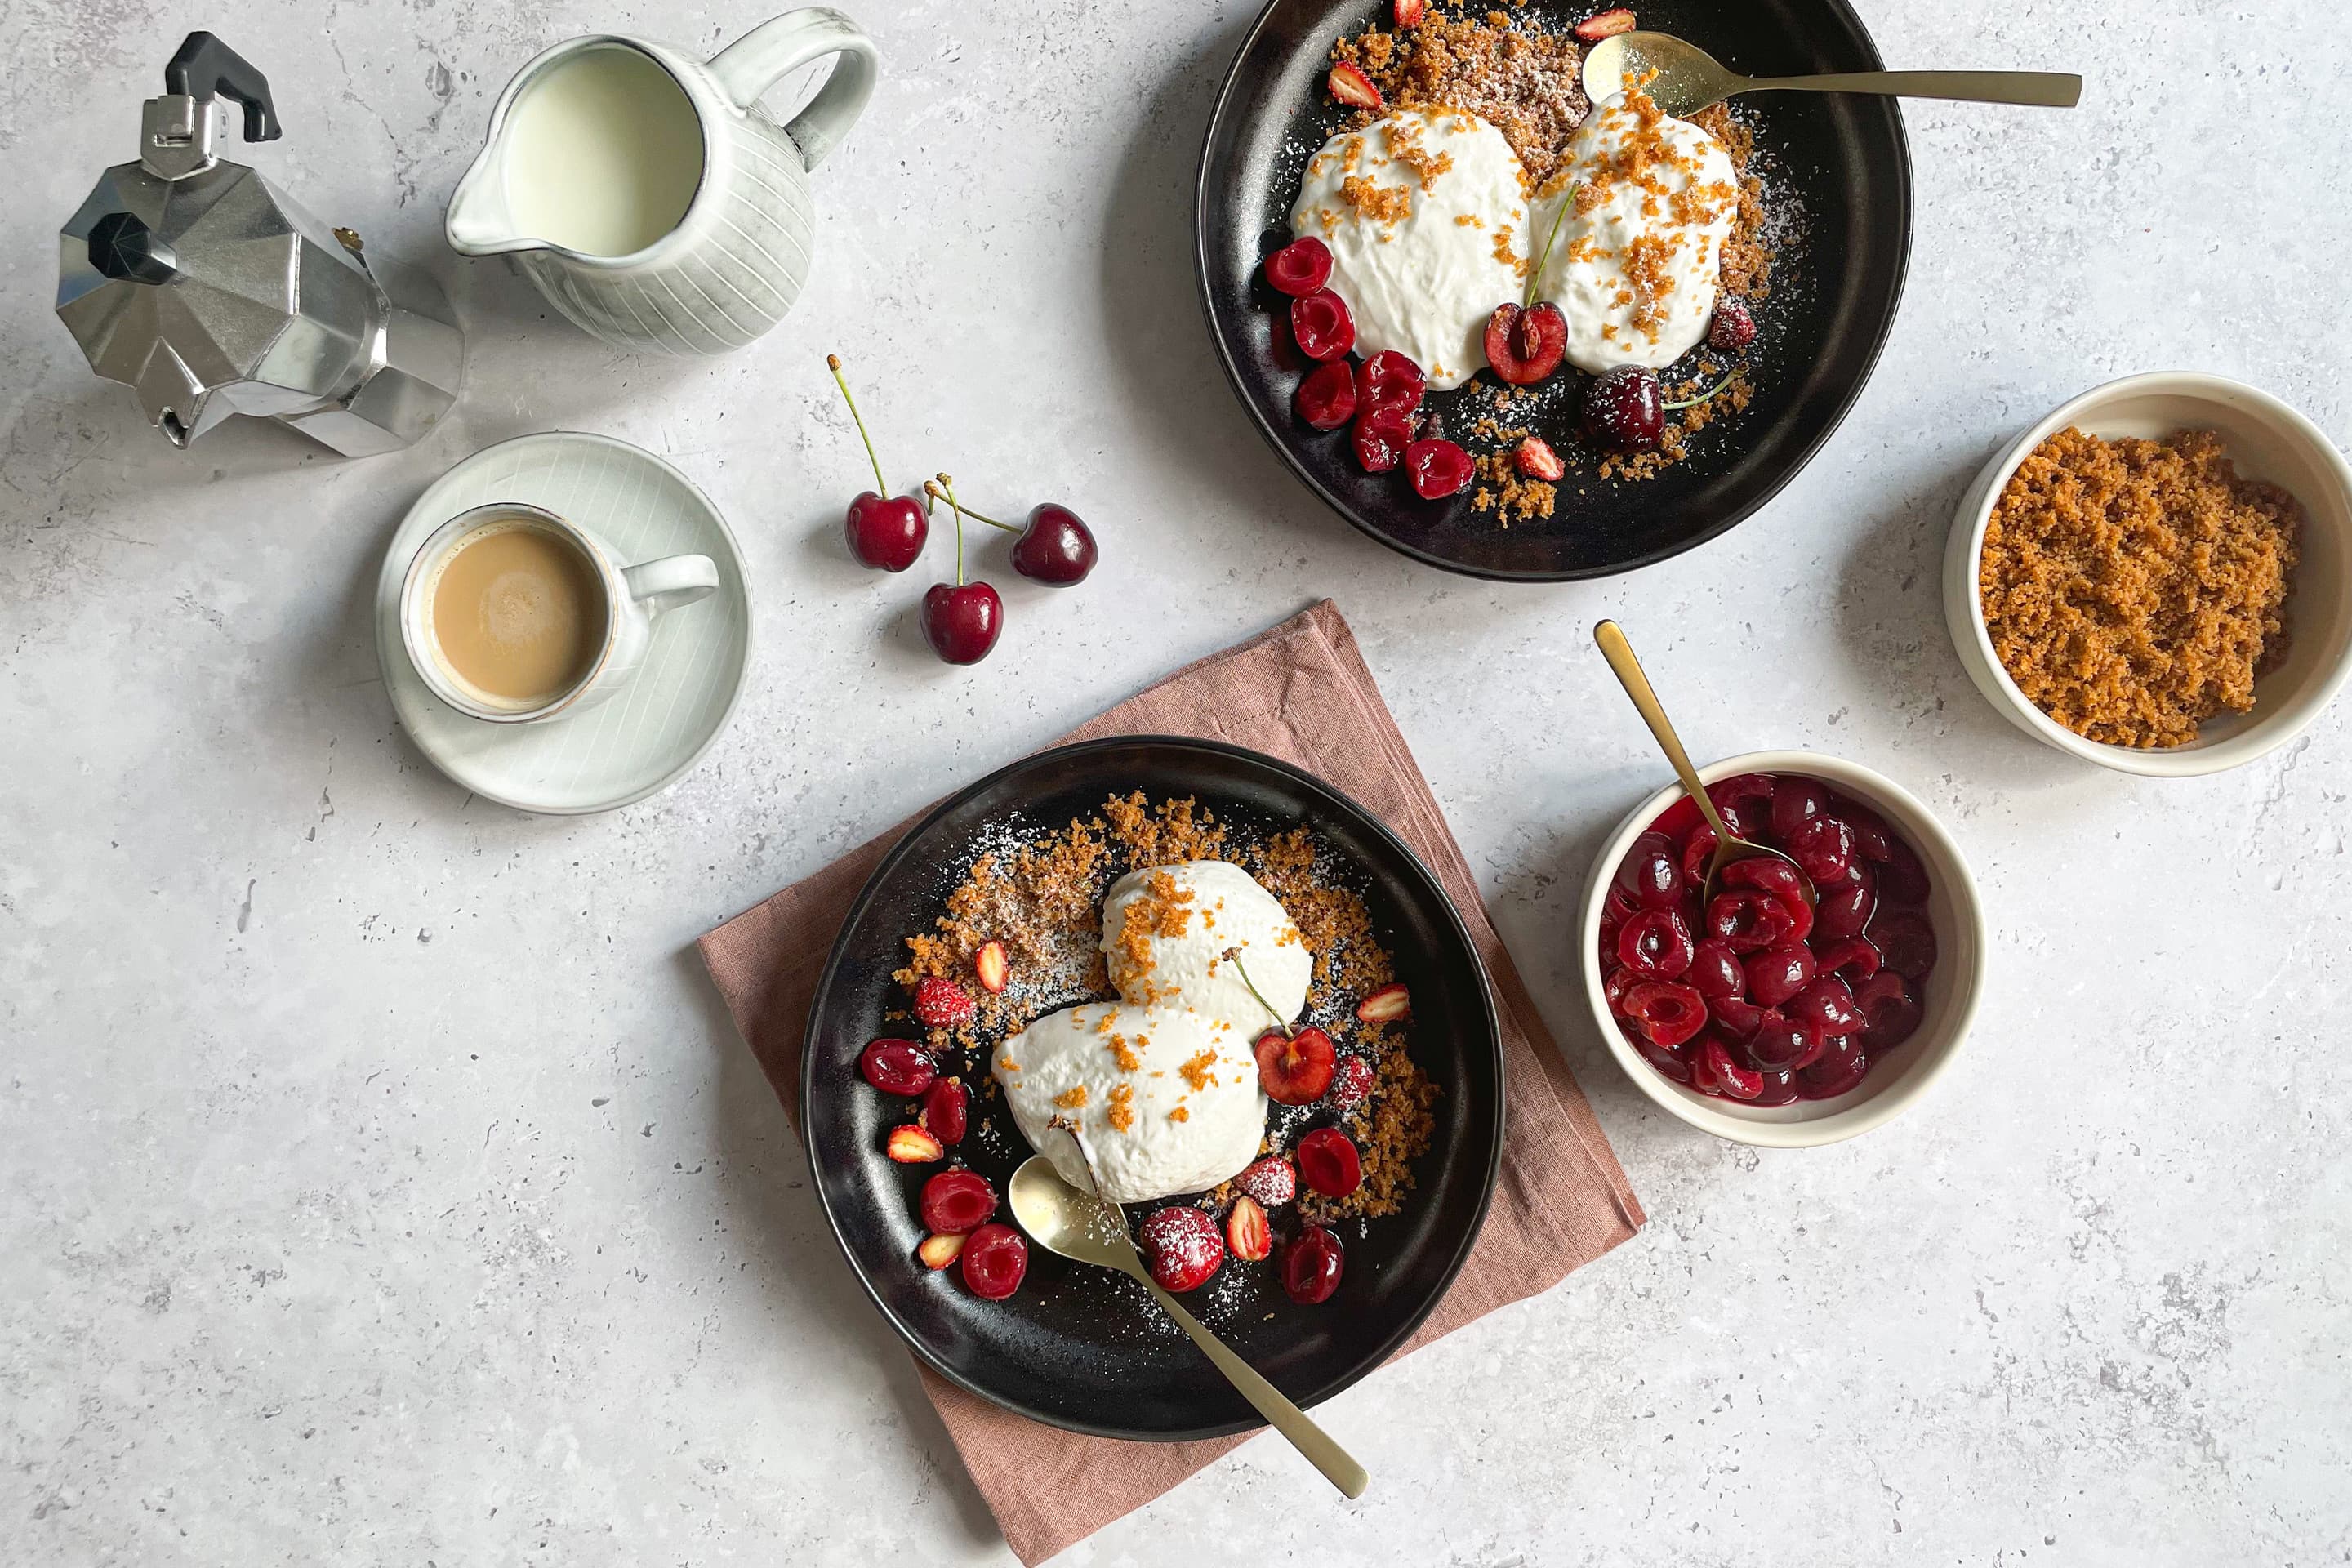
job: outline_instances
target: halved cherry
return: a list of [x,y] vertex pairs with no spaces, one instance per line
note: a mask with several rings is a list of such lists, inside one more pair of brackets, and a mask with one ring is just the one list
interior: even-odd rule
[[1360,403],[1356,374],[1348,361],[1341,359],[1323,363],[1305,377],[1294,395],[1294,409],[1301,421],[1316,430],[1332,430],[1346,425],[1354,417]]
[[1398,467],[1412,439],[1411,415],[1396,408],[1359,409],[1351,430],[1351,443],[1359,464],[1368,472],[1386,472]]
[[1326,1094],[1335,1070],[1337,1052],[1324,1030],[1309,1026],[1289,1035],[1278,1028],[1268,1029],[1255,1040],[1254,1048],[1263,1088],[1269,1099],[1285,1105],[1309,1105]]
[[1300,1304],[1318,1304],[1329,1299],[1340,1283],[1344,1267],[1344,1252],[1338,1237],[1323,1226],[1309,1225],[1297,1239],[1284,1248],[1279,1266],[1283,1288],[1291,1300]]
[[1324,242],[1318,237],[1307,236],[1297,238],[1267,257],[1264,265],[1267,282],[1281,293],[1296,298],[1314,294],[1327,286],[1333,268],[1333,256]]
[[1856,1037],[1866,1039],[1871,1050],[1881,1055],[1909,1037],[1917,1028],[1923,1017],[1922,1010],[1902,975],[1891,969],[1883,969],[1853,987],[1853,999],[1864,1020]]
[[[1626,920],[1619,933],[1617,961],[1644,979],[1676,979],[1688,969],[1695,950],[1692,935],[1679,910],[1670,909],[1643,910]],[[1760,895],[1748,894],[1762,902],[1773,903]]]
[[1458,493],[1468,486],[1475,472],[1473,460],[1464,447],[1450,440],[1436,438],[1410,442],[1403,457],[1412,488],[1423,500],[1437,500]]
[[914,1042],[884,1037],[871,1041],[860,1055],[860,1070],[868,1082],[887,1094],[911,1096],[923,1093],[934,1081],[937,1068],[930,1056]]
[[973,1170],[959,1167],[940,1172],[925,1182],[919,1206],[924,1225],[934,1234],[969,1234],[992,1218],[998,1206],[998,1194],[988,1179]]
[[965,1086],[957,1079],[942,1078],[935,1080],[924,1092],[922,1107],[919,1114],[919,1122],[944,1145],[952,1146],[961,1142],[967,1130],[969,1112],[969,1093]]
[[1566,318],[1557,306],[1543,301],[1525,308],[1508,302],[1496,308],[1490,316],[1483,337],[1484,350],[1490,367],[1502,381],[1514,385],[1535,384],[1557,370],[1564,358],[1567,334]]
[[1425,395],[1426,378],[1420,365],[1402,353],[1388,349],[1371,356],[1355,368],[1354,378],[1358,405],[1364,408],[1395,407],[1410,412],[1419,407]]
[[1817,969],[1820,973],[1843,973],[1852,984],[1869,979],[1880,970],[1881,957],[1876,948],[1865,938],[1855,936],[1825,942],[1817,949]]
[[1308,1132],[1300,1141],[1294,1153],[1299,1178],[1311,1190],[1330,1197],[1344,1197],[1355,1192],[1362,1182],[1361,1160],[1355,1143],[1338,1128],[1325,1127]]
[[1653,1044],[1669,1047],[1680,1045],[1698,1033],[1709,1018],[1706,1002],[1700,993],[1690,985],[1654,981],[1636,985],[1626,994],[1624,1014]]
[[1737,889],[1718,894],[1708,905],[1705,916],[1705,933],[1726,942],[1735,953],[1747,954],[1795,940],[1796,918],[1780,900],[1756,889]]
[[1001,1300],[1013,1295],[1025,1274],[1028,1244],[1016,1229],[992,1221],[971,1231],[961,1256],[961,1270],[966,1285],[984,1300]]
[[1884,967],[1912,980],[1921,979],[1935,966],[1938,954],[1935,930],[1924,916],[1907,910],[1877,917],[1867,930],[1869,937],[1879,948]]
[[1349,309],[1339,294],[1327,288],[1293,300],[1289,310],[1292,331],[1301,351],[1313,360],[1328,361],[1345,356],[1354,345],[1356,330]]
[[1695,1087],[1713,1086],[1713,1091],[1724,1097],[1743,1101],[1754,1100],[1763,1090],[1764,1081],[1761,1072],[1733,1060],[1723,1042],[1711,1037],[1703,1044],[1695,1068]]

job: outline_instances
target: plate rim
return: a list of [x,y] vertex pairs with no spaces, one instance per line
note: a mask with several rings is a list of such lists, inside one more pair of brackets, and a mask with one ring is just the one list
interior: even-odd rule
[[940,1356],[893,1310],[852,1249],[823,1181],[810,1113],[817,1085],[817,1026],[845,958],[849,935],[887,879],[912,854],[919,841],[953,809],[1012,774],[1053,758],[1156,745],[1192,749],[1266,768],[1334,803],[1386,839],[1427,882],[1471,965],[1483,1003],[1484,1039],[1493,1059],[1497,1091],[1486,1116],[1489,1150],[1474,1212],[1428,1298],[1345,1373],[1296,1400],[1306,1410],[1340,1394],[1394,1358],[1450,1294],[1486,1224],[1498,1180],[1507,1130],[1507,1068],[1501,1037],[1500,1009],[1491,975],[1454,900],[1423,858],[1377,815],[1335,786],[1286,760],[1226,742],[1177,734],[1140,731],[1055,745],[1020,756],[940,800],[898,838],[860,887],[834,938],[802,1029],[800,1143],[811,1167],[811,1184],[829,1229],[854,1277],[881,1315],[922,1363],[957,1386],[991,1405],[1046,1426],[1087,1436],[1142,1442],[1192,1442],[1253,1432],[1267,1424],[1252,1416],[1177,1431],[1152,1431],[1089,1423],[1039,1410],[980,1386]]
[[[519,812],[551,816],[589,816],[631,805],[667,790],[694,770],[729,729],[747,687],[755,647],[756,627],[749,588],[748,562],[725,514],[687,474],[660,456],[621,438],[599,433],[560,429],[522,433],[476,449],[439,473],[403,513],[387,543],[376,591],[376,641],[383,685],[404,734],[444,776],[481,798]],[[708,734],[675,766],[650,784],[628,793],[585,805],[549,805],[506,794],[464,773],[464,763],[446,756],[420,732],[409,711],[416,698],[441,706],[410,664],[397,628],[399,585],[405,574],[401,543],[439,490],[465,469],[499,451],[541,442],[609,447],[668,474],[700,505],[725,547],[745,609],[736,670],[726,702]],[[416,681],[416,692],[404,693],[398,672],[403,669]]]
[[[1906,288],[1916,218],[1916,175],[1900,98],[1886,98],[1896,154],[1899,232],[1889,305],[1876,327],[1860,373],[1836,403],[1823,426],[1768,487],[1706,530],[1680,542],[1604,567],[1536,571],[1516,570],[1459,563],[1379,528],[1318,479],[1298,459],[1265,410],[1250,396],[1221,326],[1209,265],[1210,193],[1207,187],[1211,160],[1242,76],[1242,67],[1276,10],[1297,0],[1267,0],[1235,49],[1211,109],[1195,172],[1192,235],[1196,290],[1213,352],[1229,387],[1253,427],[1297,479],[1356,531],[1410,559],[1453,574],[1486,581],[1538,584],[1597,580],[1629,574],[1709,543],[1762,510],[1808,467],[1845,422],[1871,382],[1891,339]],[[1819,0],[1840,15],[1864,47],[1867,69],[1885,69],[1874,37],[1849,0]]]

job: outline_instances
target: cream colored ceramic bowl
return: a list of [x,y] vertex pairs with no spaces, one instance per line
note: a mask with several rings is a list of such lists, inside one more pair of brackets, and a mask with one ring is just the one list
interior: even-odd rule
[[[2352,470],[2326,436],[2294,408],[2251,386],[2208,374],[2166,373],[2133,376],[2100,386],[2065,404],[2021,434],[1987,464],[1958,506],[1945,555],[1944,597],[1950,631],[1967,672],[1993,706],[2020,729],[2060,751],[2126,773],[2168,778],[2205,774],[2241,765],[2291,740],[2327,707],[2352,671]],[[2307,517],[2286,612],[2292,640],[2286,661],[2259,680],[2252,710],[2208,721],[2189,745],[2160,751],[2122,747],[2084,739],[2049,718],[2012,681],[1991,646],[1978,590],[1978,565],[1991,510],[2016,468],[2046,437],[2071,425],[2096,437],[2156,438],[2189,427],[2218,431],[2242,475],[2277,484],[2297,497]]]
[[1586,887],[1579,939],[1589,1004],[1604,1040],[1638,1089],[1666,1111],[1695,1127],[1729,1140],[1764,1147],[1810,1147],[1838,1142],[1876,1128],[1915,1104],[1949,1067],[1970,1026],[1984,986],[1989,935],[1971,874],[1956,842],[1917,800],[1893,782],[1861,765],[1819,753],[1781,750],[1738,755],[1699,770],[1707,784],[1742,773],[1797,773],[1817,778],[1869,806],[1916,850],[1932,881],[1927,912],[1937,937],[1938,961],[1927,978],[1920,1027],[1848,1093],[1832,1100],[1760,1108],[1699,1094],[1664,1077],[1636,1052],[1609,1008],[1598,950],[1601,919],[1612,874],[1642,832],[1683,794],[1678,784],[1660,790],[1626,816],[1601,850]]

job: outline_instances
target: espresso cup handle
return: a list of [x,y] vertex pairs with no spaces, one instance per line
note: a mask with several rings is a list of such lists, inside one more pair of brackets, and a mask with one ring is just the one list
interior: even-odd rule
[[875,44],[845,16],[831,7],[814,6],[790,12],[762,23],[710,58],[706,67],[730,101],[746,111],[791,70],[828,55],[838,56],[821,91],[782,129],[801,152],[806,168],[813,172],[857,120],[876,87],[878,56]]
[[715,592],[719,584],[717,567],[709,557],[699,554],[680,554],[625,567],[621,574],[632,599],[644,606],[649,617],[694,603]]

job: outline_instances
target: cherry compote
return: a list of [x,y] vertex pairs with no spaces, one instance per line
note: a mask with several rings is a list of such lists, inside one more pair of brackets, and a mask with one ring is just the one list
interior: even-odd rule
[[[1759,858],[1727,867],[1713,900],[1701,900],[1715,836],[1688,799],[1678,800],[1643,831],[1613,874],[1602,926],[1600,964],[1612,1015],[1628,1039],[1659,1074],[1700,1093],[1764,1107],[1843,1096],[1920,1026],[1928,977],[1938,957],[1937,933],[1926,908],[1932,884],[1920,856],[1878,815],[1818,778],[1748,773],[1716,782],[1707,793],[1736,833],[1789,855],[1795,864]],[[1797,868],[1812,882],[1817,900],[1808,906]]]

